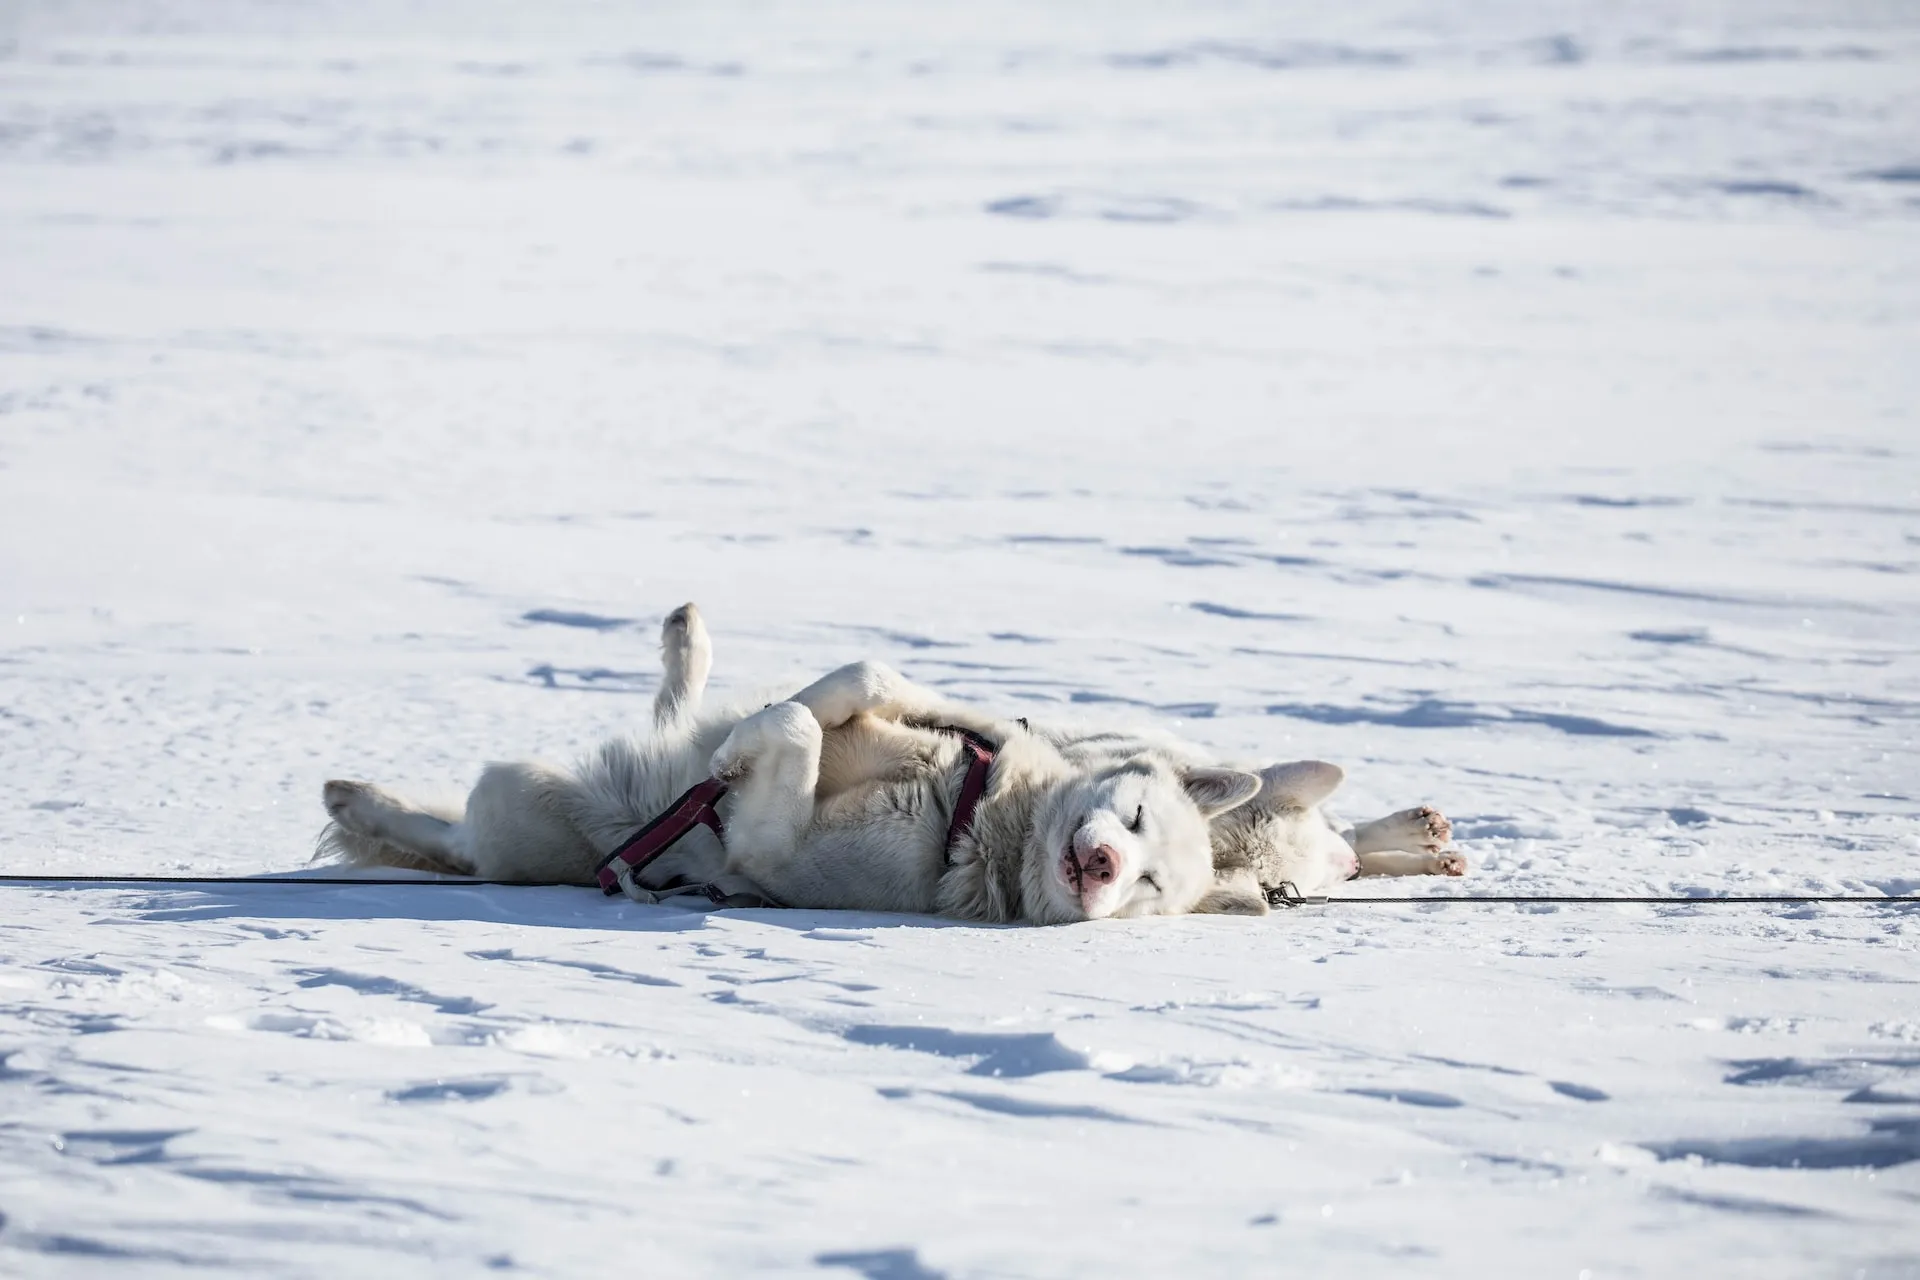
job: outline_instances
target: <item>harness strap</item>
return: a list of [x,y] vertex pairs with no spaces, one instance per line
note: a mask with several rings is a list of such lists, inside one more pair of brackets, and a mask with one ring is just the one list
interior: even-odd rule
[[714,806],[729,790],[726,783],[710,778],[689,789],[663,812],[629,837],[597,865],[596,879],[607,896],[625,893],[636,898],[645,892],[638,880],[639,873],[698,825],[707,826],[717,838],[724,838],[723,824]]
[[758,889],[743,877],[735,875],[711,882],[700,882],[685,876],[677,876],[655,889],[629,887],[626,895],[636,901],[651,905],[670,903],[677,899],[700,898],[715,907],[725,909],[778,908],[784,905]]
[[970,830],[977,809],[986,788],[988,776],[997,751],[986,739],[971,731],[954,726],[945,726],[942,731],[960,734],[970,759],[967,772],[955,804],[946,840],[945,863],[952,866],[954,848],[959,838]]
[[[707,826],[719,838],[724,839],[724,826],[714,806],[729,791],[726,783],[710,778],[695,785],[606,856],[596,867],[596,878],[605,895],[623,894],[641,901],[658,901],[658,897],[638,883],[641,871],[699,825]],[[957,839],[970,830],[997,753],[992,744],[975,732],[950,725],[942,730],[960,735],[969,758],[968,770],[956,800],[946,840],[945,857],[949,866]],[[705,887],[696,892],[705,892],[718,905],[771,905],[771,900],[762,898],[759,902],[729,901],[749,897]]]

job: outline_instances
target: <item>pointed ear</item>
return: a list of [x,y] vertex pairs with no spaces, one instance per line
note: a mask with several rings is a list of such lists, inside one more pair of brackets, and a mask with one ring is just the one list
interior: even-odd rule
[[1262,780],[1259,775],[1222,768],[1191,768],[1181,772],[1181,782],[1188,795],[1209,820],[1250,800],[1261,790]]
[[1215,885],[1192,909],[1195,914],[1219,914],[1249,916],[1262,916],[1269,913],[1269,906],[1252,872],[1245,868],[1217,878]]
[[1259,772],[1262,783],[1259,799],[1264,806],[1309,808],[1323,801],[1335,791],[1344,779],[1344,771],[1334,764],[1318,761],[1299,761],[1271,765]]

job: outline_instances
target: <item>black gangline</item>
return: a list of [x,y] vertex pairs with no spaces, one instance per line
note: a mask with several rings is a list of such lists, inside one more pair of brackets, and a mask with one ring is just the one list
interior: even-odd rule
[[[1716,896],[1459,894],[1406,897],[1310,897],[1301,905],[1390,904],[1421,905],[1438,903],[1719,905],[1723,904],[1784,905],[1843,903],[1920,906],[1920,896],[1820,895],[1720,895]],[[517,882],[475,879],[427,879],[388,877],[303,877],[144,875],[44,875],[0,874],[0,884],[84,885],[153,884],[211,885],[244,884],[262,885],[491,887],[559,887],[592,888],[575,884]]]

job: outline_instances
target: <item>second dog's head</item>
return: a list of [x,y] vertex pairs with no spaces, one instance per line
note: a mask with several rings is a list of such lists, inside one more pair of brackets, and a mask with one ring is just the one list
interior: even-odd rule
[[1180,767],[1150,752],[1113,765],[1081,772],[1057,785],[1037,814],[1027,868],[1028,897],[1039,913],[1054,922],[1182,914],[1204,909],[1215,886],[1209,822],[1251,799],[1262,786],[1258,775],[1224,768]]
[[1229,813],[1213,826],[1215,863],[1223,885],[1243,878],[1249,870],[1260,885],[1270,887],[1290,882],[1302,894],[1320,894],[1353,877],[1359,865],[1354,851],[1319,807],[1338,787],[1345,776],[1339,767],[1317,760],[1272,765],[1260,771],[1261,788],[1251,801]]

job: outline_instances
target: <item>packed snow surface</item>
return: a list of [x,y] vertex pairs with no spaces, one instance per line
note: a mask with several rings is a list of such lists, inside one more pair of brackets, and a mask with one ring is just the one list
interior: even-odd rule
[[17,0],[0,7],[0,872],[238,875],[302,869],[332,775],[457,796],[487,759],[566,756],[646,721],[660,616],[694,598],[716,631],[716,692],[761,699],[861,656],[1014,714],[1152,724],[1252,761],[1321,757],[1347,766],[1349,817],[1431,802],[1454,819],[1471,878],[1354,885],[1410,903],[1028,930],[816,912],[691,912],[569,891],[456,885],[0,886],[0,1274],[1056,1276],[1920,1276],[1920,913],[1910,904],[1580,906],[1460,904],[1459,894],[1920,894],[1920,10],[1839,0],[1286,4],[271,4]]

